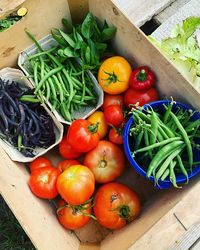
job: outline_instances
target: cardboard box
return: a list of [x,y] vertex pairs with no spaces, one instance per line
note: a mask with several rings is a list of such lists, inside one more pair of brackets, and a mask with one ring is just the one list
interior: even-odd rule
[[[32,195],[28,187],[27,182],[29,174],[22,164],[11,161],[4,151],[0,147],[0,191],[5,200],[34,244],[37,249],[42,250],[100,250],[150,249],[166,249],[169,245],[174,243],[185,231],[180,222],[187,228],[200,219],[199,211],[200,207],[200,202],[197,198],[200,190],[200,185],[197,178],[191,181],[189,185],[181,189],[159,190],[155,189],[150,182],[139,176],[135,172],[131,167],[127,165],[125,173],[118,181],[125,183],[134,189],[139,193],[142,200],[142,212],[139,218],[121,230],[111,232],[99,226],[96,222],[92,221],[84,228],[73,232],[65,230],[58,222],[56,217],[54,208],[46,201],[39,199]],[[200,108],[200,100],[199,95],[193,87],[171,64],[149,41],[141,31],[131,23],[113,3],[111,0],[90,0],[89,5],[90,11],[100,19],[105,20],[109,23],[117,27],[117,33],[113,44],[119,54],[124,56],[132,63],[133,67],[140,65],[148,65],[156,72],[157,78],[157,86],[162,96],[167,97],[172,96],[180,101],[189,103],[196,108]],[[28,10],[28,14],[19,22],[8,30],[0,34],[0,67],[11,66],[16,65],[17,61],[18,53],[32,43],[27,37],[24,31],[24,27],[28,29],[39,39],[49,33],[50,29],[54,27],[61,27],[61,17],[70,17],[68,5],[66,0],[52,1],[54,0],[27,0],[23,4]],[[76,0],[70,5],[74,19],[78,16],[80,19],[80,13],[86,13],[80,11],[82,1]],[[55,162],[58,161],[57,153],[51,150],[50,155]]]

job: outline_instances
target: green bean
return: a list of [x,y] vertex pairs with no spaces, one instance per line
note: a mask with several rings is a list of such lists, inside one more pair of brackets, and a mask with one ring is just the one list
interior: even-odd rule
[[39,103],[40,101],[41,100],[37,99],[35,95],[24,95],[20,97],[19,100],[23,102],[24,102]]
[[52,93],[52,94],[51,98],[55,101],[57,101],[57,96],[55,87],[53,82],[50,76],[47,80],[49,84],[50,89]]
[[156,114],[153,110],[151,113],[151,130],[152,134],[151,132],[150,136],[149,140],[150,138],[150,143],[151,145],[155,143],[156,142],[158,127],[158,123]]
[[198,120],[192,121],[186,128],[185,126],[185,131],[188,132],[189,132],[193,131],[195,127],[199,127],[200,125],[200,119],[196,119]]
[[174,168],[176,164],[176,162],[172,161],[170,163],[170,181],[172,182],[173,186],[177,188],[182,188],[178,186],[176,182],[176,176],[174,172]]
[[177,154],[177,158],[176,156],[179,166],[179,167],[182,172],[186,177],[186,185],[189,181],[188,176],[188,174],[183,164],[181,157],[178,155]]
[[73,120],[72,119],[70,114],[67,108],[67,106],[64,101],[62,104],[61,102],[61,111],[62,115],[64,118],[65,119],[69,121]]
[[37,87],[38,83],[38,62],[35,62],[33,70],[34,70],[34,82]]
[[[172,153],[168,156],[167,157],[163,163],[160,167],[155,176],[155,179],[156,181],[160,179],[160,178],[168,167],[169,165],[176,156],[182,151],[183,148],[184,147],[179,145],[179,147],[175,148]],[[170,179],[171,177],[171,172],[170,174]]]
[[134,148],[135,150],[136,151],[139,147],[141,143],[143,137],[144,131],[143,130],[137,135]]
[[47,55],[47,53],[55,51],[57,48],[58,47],[53,47],[48,50],[37,53],[32,55],[28,56],[28,60],[30,60],[34,59],[38,57],[41,57],[43,55]]
[[178,141],[184,143],[182,142],[180,137],[173,137],[175,138],[170,138],[165,140],[161,142],[155,143],[146,147],[141,148],[137,150],[133,153],[136,153],[134,154],[143,152],[154,149],[155,148],[160,147],[175,141]]
[[161,162],[169,155],[178,147],[184,142],[180,141],[171,141],[173,142],[169,143],[161,148],[156,154],[151,161],[148,167],[147,173],[146,174],[148,178],[151,176],[152,172],[156,170]]
[[42,78],[36,87],[35,92],[36,94],[42,86],[45,81],[50,77],[60,71],[64,68],[64,66],[60,66],[56,68],[49,71],[44,77],[45,78]]
[[67,90],[64,82],[61,75],[61,72],[58,72],[57,74],[59,82],[60,82],[64,90],[65,94],[65,95],[69,96],[69,94],[68,90]]
[[[168,106],[163,118],[163,122],[166,124],[170,116],[170,113],[172,109],[173,104],[173,100],[172,102],[170,102],[169,106]],[[165,104],[164,106],[166,107]]]
[[[150,144],[149,143],[149,139],[148,130],[146,129],[144,129],[144,141],[147,148]],[[148,152],[150,156],[151,158],[152,156],[152,151],[150,150],[148,150]]]
[[63,102],[65,98],[64,97],[64,93],[62,87],[57,78],[54,74],[52,77],[53,77],[54,81],[55,82],[58,89],[60,100],[61,104]]
[[161,181],[164,181],[168,176],[170,172],[168,168],[167,168],[161,177]]
[[158,126],[158,130],[160,134],[164,139],[168,139],[169,137],[162,128],[161,126]]
[[82,76],[82,80],[83,86],[82,93],[81,102],[85,101],[84,100],[86,87],[85,85],[84,72],[83,70],[82,73],[83,71]]
[[188,154],[189,164],[192,170],[193,158],[193,156],[192,147],[188,136],[185,130],[175,115],[171,112],[170,114],[172,118],[176,124],[182,135],[183,139],[185,142],[187,149]]

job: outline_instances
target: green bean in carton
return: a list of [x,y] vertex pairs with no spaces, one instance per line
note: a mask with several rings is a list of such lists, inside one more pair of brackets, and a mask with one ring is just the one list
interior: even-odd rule
[[22,162],[29,162],[42,155],[51,149],[61,141],[63,133],[63,126],[52,114],[44,104],[41,104],[39,99],[34,95],[32,86],[21,70],[10,68],[5,68],[0,71],[0,101],[1,105],[0,116],[1,121],[0,132],[0,144],[12,160]]
[[47,104],[57,119],[64,124],[71,124],[72,121],[79,118],[86,118],[102,105],[103,101],[103,90],[102,90],[93,74],[87,69],[81,66],[80,60],[73,58],[62,58],[59,53],[59,45],[55,39],[49,34],[37,42],[32,33],[26,32],[35,43],[20,53],[18,60],[18,65],[25,73],[30,80],[35,89],[34,94],[43,102]]

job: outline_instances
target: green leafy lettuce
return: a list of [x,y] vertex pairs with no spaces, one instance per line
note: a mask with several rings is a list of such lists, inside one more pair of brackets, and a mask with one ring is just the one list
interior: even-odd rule
[[151,37],[150,39],[172,62],[187,79],[193,83],[196,88],[200,90],[200,17],[189,17],[180,24],[176,24],[172,30],[171,29],[171,34],[169,38],[158,41]]

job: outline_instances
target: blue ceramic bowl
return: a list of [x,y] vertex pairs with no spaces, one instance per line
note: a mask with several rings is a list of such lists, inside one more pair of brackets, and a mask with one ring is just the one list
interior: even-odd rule
[[[129,133],[134,117],[133,115],[128,121],[125,126],[123,134],[124,145],[125,153],[132,167],[141,175],[151,181],[155,182],[154,176],[150,176],[150,178],[147,178],[146,173],[146,171],[139,165],[138,164],[132,156],[129,144]],[[164,110],[163,104],[168,105],[171,101],[164,100],[160,100],[160,101],[153,102],[148,104],[149,105],[144,105],[143,111],[144,110],[146,110],[150,105],[155,111],[155,109],[160,113],[164,112],[165,108]],[[169,179],[170,178],[167,178],[163,181],[159,181],[157,186],[155,187],[160,188],[168,188],[172,186],[172,184]],[[179,103],[181,102],[175,102],[177,103],[173,105],[173,111],[176,111],[177,108],[180,107],[185,110],[186,110],[190,109],[194,111],[194,109],[185,104]],[[188,174],[188,178],[190,179],[195,176],[200,172],[200,165],[194,167],[192,173],[190,171]],[[186,182],[186,177],[182,174],[178,175],[176,175],[176,180],[177,184],[182,184]],[[193,152],[194,161],[200,161],[200,151],[199,151],[195,149]],[[191,120],[195,120],[200,119],[200,113],[196,112],[192,116]]]

